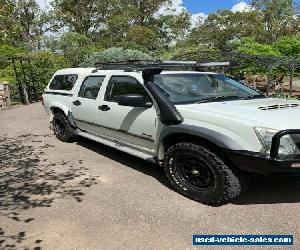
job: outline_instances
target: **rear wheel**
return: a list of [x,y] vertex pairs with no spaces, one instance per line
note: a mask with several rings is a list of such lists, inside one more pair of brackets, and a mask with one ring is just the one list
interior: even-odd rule
[[236,173],[228,166],[215,154],[211,151],[199,145],[191,143],[179,143],[172,146],[167,150],[163,166],[166,174],[173,187],[180,193],[190,198],[208,205],[221,205],[226,203],[240,195],[242,188],[243,178],[240,174]]
[[66,142],[70,142],[74,141],[77,136],[74,128],[72,128],[67,119],[65,115],[61,113],[55,113],[53,119],[53,124],[54,132],[57,138],[61,141]]

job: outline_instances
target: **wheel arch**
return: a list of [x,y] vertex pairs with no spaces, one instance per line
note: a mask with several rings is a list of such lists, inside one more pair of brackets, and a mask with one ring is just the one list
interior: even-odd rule
[[62,105],[60,104],[55,104],[51,105],[50,109],[53,114],[58,113],[56,112],[60,112],[67,116],[68,112],[68,109]]
[[64,106],[59,103],[54,103],[49,107],[51,108],[49,108],[51,112],[50,113],[50,123],[52,123],[53,119],[55,113],[59,113],[59,112],[63,114],[67,117],[68,115],[68,111],[67,107]]
[[53,114],[58,113],[64,113],[62,114],[66,115],[64,110],[59,107],[54,107],[56,106],[50,108],[50,109]]
[[158,160],[160,161],[164,159],[165,151],[166,153],[167,148],[177,143],[184,142],[189,142],[198,144],[214,151],[217,153],[222,154],[222,149],[228,149],[237,150],[241,148],[241,146],[227,136],[215,131],[210,130],[206,128],[202,128],[194,126],[184,125],[174,126],[166,127],[162,132],[158,141],[158,146],[157,150]]
[[71,112],[66,109],[65,109],[61,106],[54,106],[50,107],[51,112],[49,113],[51,113],[50,118],[50,122],[52,123],[54,115],[57,113],[61,113],[66,116],[67,119],[71,126],[72,127],[76,129],[77,127],[77,126],[74,119],[72,112]]

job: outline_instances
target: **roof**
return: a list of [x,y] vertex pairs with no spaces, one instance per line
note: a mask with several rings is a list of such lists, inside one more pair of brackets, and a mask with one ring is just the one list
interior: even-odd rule
[[199,63],[196,61],[181,61],[173,60],[169,61],[153,60],[126,60],[128,61],[109,62],[101,63],[97,63],[97,68],[74,68],[64,69],[57,72],[57,74],[91,74],[96,73],[101,74],[112,73],[129,72],[133,73],[135,72],[139,73],[142,72],[143,78],[150,75],[157,74],[187,74],[191,73],[208,74],[214,74],[210,72],[199,72],[202,68],[207,67],[222,66],[226,66],[230,65],[230,62],[217,62]]
[[[95,68],[65,68],[67,69],[62,69],[56,72],[56,74],[77,74],[81,75],[92,74],[101,74],[123,72],[125,72],[129,74],[132,73],[141,73],[141,71],[133,71],[115,70],[100,70],[94,71],[97,69]],[[161,75],[162,74],[216,74],[218,73],[212,72],[208,72],[190,71],[175,71],[165,70],[167,71],[162,71]]]
[[208,72],[192,71],[162,71],[161,75],[162,74],[219,74],[215,72]]
[[[219,73],[213,72],[208,72],[190,71],[169,71],[165,70],[167,71],[162,71],[161,75],[174,74],[217,74]],[[91,73],[96,75],[110,73],[124,73],[128,74],[135,73],[140,74],[143,72],[141,71],[133,71],[115,70],[98,70],[96,71]]]
[[58,74],[86,74],[90,73],[97,68],[66,68],[64,69],[59,70],[55,73]]

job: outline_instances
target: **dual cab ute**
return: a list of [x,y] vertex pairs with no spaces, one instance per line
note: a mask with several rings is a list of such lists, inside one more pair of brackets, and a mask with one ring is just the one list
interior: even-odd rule
[[112,63],[114,69],[80,68],[64,69],[56,72],[44,92],[43,99],[45,110],[50,116],[50,122],[58,139],[65,142],[73,141],[77,136],[82,136],[163,166],[166,175],[173,187],[180,193],[192,199],[211,205],[218,205],[226,203],[239,195],[245,186],[249,173],[266,174],[300,174],[300,102],[296,100],[289,100],[269,98],[250,88],[221,74],[197,71],[196,64],[194,70],[182,70],[187,65],[183,62],[155,62],[148,65],[128,64],[125,68]]

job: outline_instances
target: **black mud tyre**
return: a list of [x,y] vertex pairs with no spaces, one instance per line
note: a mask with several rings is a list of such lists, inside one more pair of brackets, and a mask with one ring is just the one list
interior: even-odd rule
[[72,142],[76,139],[77,135],[75,129],[71,127],[65,115],[61,113],[55,113],[53,119],[53,127],[54,133],[59,140],[65,142]]
[[223,160],[211,151],[199,145],[191,143],[179,143],[172,146],[167,150],[163,165],[166,175],[173,187],[181,194],[187,197],[207,205],[218,206],[226,204],[240,195],[242,190],[246,182],[244,176],[234,171],[228,166],[224,162]]

